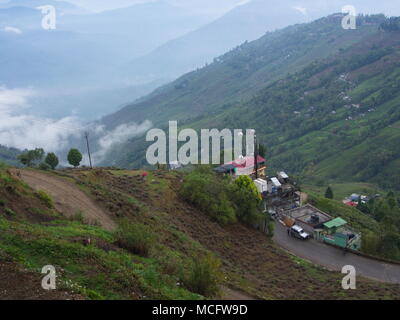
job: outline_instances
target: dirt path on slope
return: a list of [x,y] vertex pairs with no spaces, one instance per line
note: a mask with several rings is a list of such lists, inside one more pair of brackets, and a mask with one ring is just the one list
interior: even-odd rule
[[256,300],[256,299],[246,294],[230,288],[223,286],[221,287],[222,293],[222,295],[221,300],[225,300],[230,301],[228,300],[235,301],[239,301]]
[[110,231],[116,229],[116,224],[107,213],[96,205],[92,199],[91,199],[75,185],[61,178],[37,171],[29,170],[24,170],[14,169],[12,172],[14,176],[21,179],[36,191],[42,190],[51,196],[54,201],[55,208],[66,216],[71,217],[75,215],[76,213],[81,212],[85,220],[92,223],[97,222],[105,229]]

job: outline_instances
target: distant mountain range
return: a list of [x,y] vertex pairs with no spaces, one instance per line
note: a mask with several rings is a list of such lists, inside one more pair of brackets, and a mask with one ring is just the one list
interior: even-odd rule
[[[127,8],[119,9],[96,14],[82,14],[80,9],[70,4],[57,1],[21,0],[0,4],[0,39],[2,46],[0,53],[0,63],[2,71],[0,75],[0,86],[11,87],[31,87],[38,91],[39,100],[37,104],[33,101],[33,108],[40,113],[50,111],[50,116],[59,117],[71,114],[72,109],[78,109],[78,116],[94,118],[103,113],[111,112],[121,104],[135,99],[153,90],[163,79],[145,79],[139,74],[133,74],[128,78],[123,78],[118,72],[119,66],[154,49],[159,45],[193,30],[209,22],[207,17],[161,2],[140,4]],[[48,31],[41,28],[42,13],[36,7],[45,3],[57,7],[57,29]],[[62,104],[68,108],[54,107],[58,101],[52,98],[56,94],[63,98]],[[121,90],[125,90],[127,94],[117,97]],[[109,98],[106,92],[115,98]],[[79,103],[83,108],[76,108]],[[92,102],[97,98],[97,103]]]

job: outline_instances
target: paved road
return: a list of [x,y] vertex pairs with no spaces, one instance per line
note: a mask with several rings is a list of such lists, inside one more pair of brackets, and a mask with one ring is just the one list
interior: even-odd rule
[[327,269],[340,272],[343,266],[348,265],[355,266],[357,274],[376,280],[391,283],[396,283],[400,284],[400,265],[385,263],[359,256],[348,252],[344,254],[342,250],[316,241],[312,239],[305,241],[290,237],[287,233],[286,228],[277,222],[275,230],[274,241],[279,245],[295,255],[327,268]]

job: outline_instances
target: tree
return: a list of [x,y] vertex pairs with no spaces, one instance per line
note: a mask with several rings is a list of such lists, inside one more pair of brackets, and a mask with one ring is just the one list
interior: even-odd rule
[[45,163],[47,164],[54,170],[57,166],[59,164],[59,160],[57,156],[53,153],[48,153],[45,159]]
[[333,199],[334,197],[333,192],[331,187],[329,186],[326,190],[325,194],[325,198],[329,199]]
[[19,155],[18,158],[23,165],[30,167],[34,166],[39,162],[41,161],[43,157],[45,152],[44,151],[42,148],[37,148],[33,150],[28,150],[28,151]]
[[258,147],[258,153],[261,157],[265,158],[266,156],[266,148],[263,144],[259,144]]
[[236,208],[236,214],[239,219],[243,222],[251,224],[259,222],[261,219],[260,209],[259,207],[262,200],[261,194],[258,191],[256,186],[250,177],[246,176],[239,176],[232,185],[232,189],[230,193],[231,201],[235,204]]
[[69,163],[76,168],[77,167],[79,166],[82,159],[82,155],[79,151],[78,149],[71,149],[68,154],[68,156],[67,158]]

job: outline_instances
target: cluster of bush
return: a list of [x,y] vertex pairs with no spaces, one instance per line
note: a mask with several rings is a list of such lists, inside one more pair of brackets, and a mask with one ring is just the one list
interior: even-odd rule
[[179,191],[181,197],[207,214],[214,220],[223,225],[233,223],[240,221],[249,224],[256,224],[263,219],[261,208],[262,198],[251,178],[247,176],[241,176],[233,181],[229,178],[216,175],[213,171],[208,168],[200,167],[187,175]]
[[115,239],[117,245],[133,254],[146,258],[150,257],[154,259],[159,263],[162,270],[167,273],[173,274],[178,278],[182,285],[192,292],[200,294],[207,297],[215,297],[219,291],[219,285],[222,280],[222,274],[220,270],[221,264],[220,260],[211,254],[205,254],[201,256],[197,256],[187,263],[182,263],[177,257],[168,255],[167,259],[162,259],[166,252],[164,249],[162,255],[156,248],[157,236],[149,226],[143,224],[130,222],[127,220],[121,223],[115,234]]
[[387,31],[391,31],[391,32],[400,30],[400,18],[398,17],[390,17],[380,25],[380,29]]
[[357,208],[364,213],[373,217],[379,224],[379,233],[368,233],[364,235],[363,248],[365,252],[376,255],[382,256],[389,259],[400,260],[400,197],[396,196],[394,192],[390,192],[384,197],[375,199],[373,198],[367,203],[359,202]]
[[[18,160],[24,165],[28,167],[38,167],[39,169],[46,170],[50,169],[54,170],[59,164],[59,160],[55,153],[50,152],[45,156],[45,151],[41,148],[35,148],[37,149],[27,151],[23,153],[18,156]],[[82,155],[78,149],[70,149],[67,157],[68,163],[77,168],[79,166],[82,159]]]

